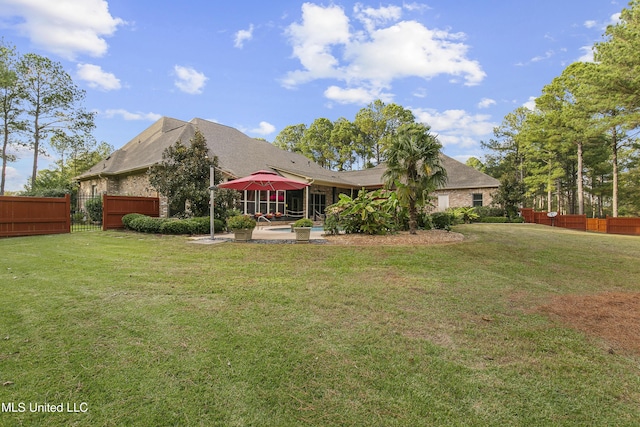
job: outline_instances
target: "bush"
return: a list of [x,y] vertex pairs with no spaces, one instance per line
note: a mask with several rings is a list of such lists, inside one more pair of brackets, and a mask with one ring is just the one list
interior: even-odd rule
[[171,220],[163,218],[155,218],[147,216],[141,215],[143,216],[137,217],[130,221],[130,225],[131,229],[138,232],[147,233],[159,233],[163,223]]
[[236,215],[228,218],[227,223],[228,228],[232,230],[237,229],[254,229],[256,226],[256,221],[252,218],[248,216],[242,215]]
[[175,234],[173,235],[182,234],[193,234],[192,229],[198,224],[191,220],[187,220],[171,219],[173,220],[168,220],[161,223],[159,230],[160,234]]
[[486,223],[508,223],[510,219],[504,216],[502,216],[494,217],[490,216],[486,216],[488,217],[482,217],[479,222]]
[[103,211],[102,202],[102,197],[98,196],[88,200],[85,203],[85,208],[91,220],[95,222],[102,222],[102,215]]
[[122,222],[126,230],[127,229],[132,229],[131,224],[132,221],[137,218],[144,217],[145,217],[145,215],[137,213],[129,213],[131,214],[127,214],[122,217]]
[[[189,224],[191,230],[190,233],[193,234],[210,234],[210,216],[204,217],[195,217],[184,221]],[[214,227],[215,230],[215,224]]]
[[340,229],[346,233],[385,234],[399,229],[396,220],[401,210],[396,193],[378,190],[370,193],[362,189],[356,198],[352,198],[345,194],[340,194],[338,202],[327,207],[325,211],[326,216],[324,224],[325,231],[331,234],[337,234]]
[[492,206],[480,206],[475,208],[476,213],[478,214],[480,218],[489,217],[500,217],[505,216],[505,211],[503,208]]
[[455,215],[449,212],[435,212],[430,215],[432,224],[434,229],[440,229],[449,231],[452,225],[454,225],[456,220]]
[[293,226],[296,227],[312,227],[313,225],[313,221],[310,219],[306,218],[302,218],[294,222]]
[[[177,219],[155,218],[136,213],[123,215],[122,222],[126,229],[144,233],[181,234],[210,234],[210,217],[198,217],[187,219]],[[214,219],[214,228],[215,232],[222,232],[226,230],[224,222],[218,219]]]
[[453,208],[448,210],[454,217],[457,223],[461,222],[467,224],[479,220],[479,215],[476,211],[474,207],[459,207],[457,208]]

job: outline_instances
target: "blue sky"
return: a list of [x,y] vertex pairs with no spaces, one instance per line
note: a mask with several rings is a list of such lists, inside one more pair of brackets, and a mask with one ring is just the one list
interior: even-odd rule
[[[607,24],[614,23],[627,2],[604,0],[523,0],[343,1],[323,2],[244,0],[225,1],[195,0],[172,1],[162,0],[0,0],[0,35],[22,53],[34,52],[60,62],[87,95],[84,107],[97,112],[95,138],[119,148],[163,115],[187,121],[195,117],[212,120],[271,141],[287,124],[310,123],[318,117],[354,119],[356,112],[377,98],[411,109],[419,120],[428,124],[444,145],[444,153],[464,162],[470,156],[483,157],[480,141],[491,139],[493,127],[499,125],[506,114],[538,97],[542,88],[574,61],[592,59],[591,46],[601,40]],[[32,153],[18,151],[19,161],[9,165],[7,190],[21,190],[31,173]],[[45,168],[52,159],[41,156],[40,167]]]

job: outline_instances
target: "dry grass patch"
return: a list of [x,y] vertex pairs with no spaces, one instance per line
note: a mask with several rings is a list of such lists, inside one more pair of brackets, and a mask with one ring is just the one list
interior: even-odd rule
[[589,335],[605,340],[610,347],[609,351],[614,352],[618,351],[640,355],[640,308],[640,293],[621,293],[610,292],[594,295],[565,295],[555,297],[549,304],[539,307],[539,311],[550,314],[568,325]]

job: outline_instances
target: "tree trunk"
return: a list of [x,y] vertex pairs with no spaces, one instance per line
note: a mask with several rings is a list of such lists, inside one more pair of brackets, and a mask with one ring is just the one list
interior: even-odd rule
[[410,199],[408,208],[409,214],[409,234],[413,234],[413,235],[417,234],[417,210],[415,201],[411,200]]
[[584,199],[583,176],[583,143],[578,141],[577,146],[577,186],[578,208],[578,214],[583,216],[584,212]]
[[618,214],[618,158],[617,154],[618,150],[616,129],[614,127],[612,135],[612,154],[613,176],[613,181],[612,204],[612,216],[617,218]]
[[35,189],[37,176],[38,164],[39,144],[40,140],[39,117],[39,112],[36,108],[36,111],[34,121],[34,146],[33,144],[34,152],[34,156],[32,172],[31,183],[31,188],[32,192]]

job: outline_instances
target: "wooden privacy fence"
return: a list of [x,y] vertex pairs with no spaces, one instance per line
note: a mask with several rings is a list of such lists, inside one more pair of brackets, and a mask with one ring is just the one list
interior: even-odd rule
[[586,218],[586,215],[558,215],[553,218],[548,217],[547,212],[536,212],[530,208],[523,208],[519,210],[526,222],[546,225],[550,225],[584,231],[589,231],[613,234],[636,235],[640,235],[640,218],[630,217],[608,217],[604,219],[593,218]]
[[0,237],[9,237],[52,234],[70,233],[70,196],[67,195],[63,198],[26,197],[10,196],[0,196]]
[[123,228],[122,219],[123,216],[130,213],[138,213],[158,218],[160,206],[159,198],[155,197],[142,197],[120,196],[115,196],[103,195],[103,230],[116,229]]

